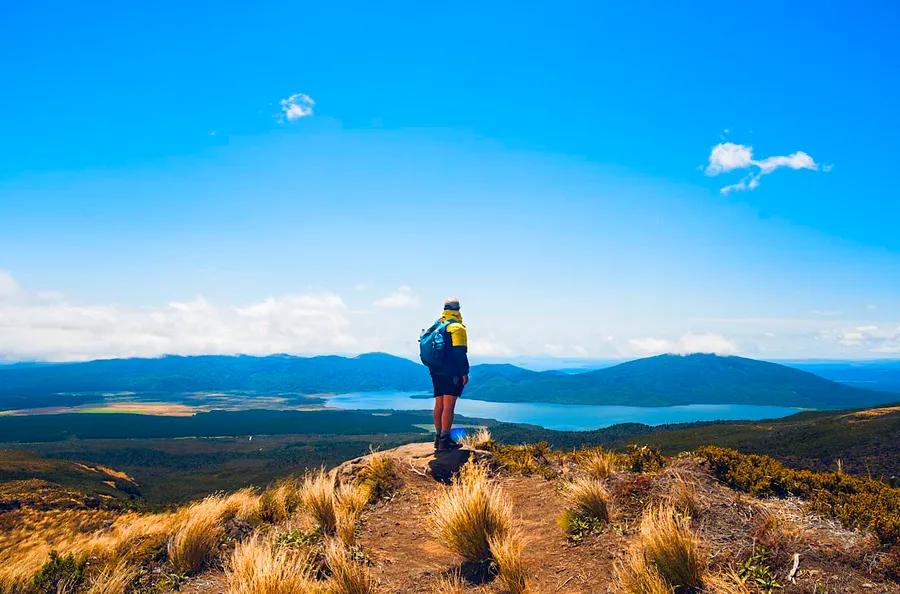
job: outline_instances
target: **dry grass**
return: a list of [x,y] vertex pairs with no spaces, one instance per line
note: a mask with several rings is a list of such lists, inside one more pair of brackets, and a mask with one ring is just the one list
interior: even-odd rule
[[471,434],[467,433],[460,441],[464,448],[471,449],[486,449],[493,441],[489,428],[481,426]]
[[791,520],[780,516],[762,507],[756,523],[751,531],[751,535],[756,542],[762,545],[777,555],[786,551],[802,540],[803,534],[803,529]]
[[663,578],[654,566],[648,563],[643,553],[639,550],[631,550],[625,559],[615,564],[615,572],[618,589],[622,594],[673,594],[674,590]]
[[690,527],[689,519],[669,506],[655,506],[646,510],[641,520],[639,538],[640,547],[648,564],[652,564],[663,578],[671,585],[677,587],[700,588],[706,568],[700,549],[699,541]]
[[450,574],[441,576],[432,587],[433,594],[465,594],[467,583],[459,572],[454,571]]
[[170,537],[167,547],[168,556],[174,568],[181,573],[195,573],[204,567],[214,556],[224,536],[222,524],[223,516],[227,512],[226,501],[222,496],[210,496],[181,510],[184,519],[180,528]]
[[356,485],[345,484],[340,486],[335,493],[336,500],[335,507],[336,533],[339,539],[346,545],[353,544],[355,537],[355,529],[364,508],[369,500],[368,491]]
[[301,486],[299,496],[303,506],[315,522],[319,531],[327,536],[335,533],[337,523],[335,486],[332,478],[322,468],[317,471],[307,474]]
[[568,503],[568,507],[559,519],[559,525],[570,539],[575,541],[579,540],[586,534],[599,530],[602,526],[610,521],[612,514],[611,496],[601,482],[590,478],[577,478],[565,484],[563,492],[564,497]]
[[616,471],[619,465],[616,453],[606,451],[601,449],[593,449],[584,454],[579,461],[580,466],[588,477],[600,480],[606,478]]
[[123,559],[113,564],[108,565],[104,568],[91,579],[89,587],[85,590],[85,594],[124,594],[138,576],[140,568]]
[[374,594],[377,590],[377,583],[371,573],[366,566],[354,560],[349,553],[347,549],[341,542],[333,540],[326,544],[325,556],[328,569],[331,575],[328,588],[329,594]]
[[258,534],[236,546],[227,564],[225,572],[227,587],[227,594],[324,594],[326,590],[315,578],[309,553],[290,548],[280,547],[270,538]]
[[499,576],[509,594],[525,594],[528,590],[528,571],[522,555],[525,543],[521,535],[515,532],[505,532],[489,538],[489,546],[491,554],[496,562]]
[[491,555],[489,544],[490,538],[497,538],[509,532],[512,521],[511,507],[496,484],[488,478],[487,468],[483,465],[470,461],[462,469],[451,485],[443,490],[434,503],[429,521],[431,528],[443,546],[468,560],[477,562],[490,559]]
[[704,580],[705,592],[712,594],[753,594],[753,592],[735,572],[730,571],[728,572],[709,576]]
[[665,504],[672,507],[679,512],[688,516],[697,516],[700,510],[699,499],[695,483],[685,479],[681,474],[675,473],[668,485],[663,500]]
[[259,524],[263,519],[262,497],[256,494],[254,488],[245,488],[232,493],[225,498],[225,513],[230,516],[234,517],[241,521],[254,525]]
[[358,474],[355,482],[367,493],[369,501],[375,501],[388,498],[397,490],[401,481],[396,459],[386,453],[372,451],[365,465]]
[[259,517],[264,521],[275,523],[284,521],[290,518],[299,506],[301,502],[301,494],[302,488],[296,479],[292,478],[276,482],[265,490],[260,497],[259,506]]

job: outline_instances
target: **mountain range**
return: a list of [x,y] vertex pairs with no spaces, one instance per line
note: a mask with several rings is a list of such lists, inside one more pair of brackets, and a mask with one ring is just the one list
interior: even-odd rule
[[[284,355],[256,356],[171,356],[147,359],[116,359],[34,366],[12,366],[0,368],[0,409],[74,405],[96,400],[98,393],[132,392],[167,394],[207,391],[244,391],[258,393],[336,393],[386,390],[429,391],[430,384],[426,370],[418,362],[382,353],[372,353],[353,357],[329,356],[303,357]],[[537,372],[506,364],[474,365],[465,397],[486,401],[657,406],[688,404],[753,404],[821,408],[862,407],[899,400],[897,393],[868,390],[838,383],[793,367],[740,357],[697,354],[689,355],[657,355],[583,373]]]

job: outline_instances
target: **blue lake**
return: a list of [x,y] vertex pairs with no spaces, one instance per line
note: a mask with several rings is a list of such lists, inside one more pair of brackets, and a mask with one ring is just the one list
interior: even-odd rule
[[[457,404],[456,413],[469,416],[495,419],[500,421],[532,424],[555,430],[590,430],[628,422],[656,425],[700,421],[725,420],[757,420],[783,417],[801,411],[796,408],[773,406],[714,404],[698,404],[663,407],[641,407],[598,405],[573,405],[546,403],[502,403],[478,401],[462,397]],[[431,410],[432,403],[430,399],[412,398],[415,393],[407,392],[363,392],[327,396],[327,406],[340,409],[375,410]]]

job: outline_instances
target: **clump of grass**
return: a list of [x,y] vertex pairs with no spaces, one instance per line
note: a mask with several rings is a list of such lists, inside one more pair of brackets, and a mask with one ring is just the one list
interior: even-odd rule
[[126,560],[120,560],[104,567],[90,580],[90,584],[84,594],[124,594],[138,576],[140,568]]
[[751,531],[751,535],[756,543],[777,555],[783,552],[793,544],[800,540],[803,530],[796,524],[766,509],[762,509],[755,525]]
[[681,513],[688,516],[696,516],[699,512],[699,500],[696,485],[692,482],[685,479],[681,474],[675,473],[672,478],[671,482],[667,485],[667,490],[663,498],[664,503],[665,503]]
[[308,552],[280,546],[271,538],[257,534],[236,546],[226,566],[225,572],[228,594],[295,594],[301,592],[307,594],[325,594],[326,589],[316,581],[310,557]]
[[754,594],[739,575],[732,571],[727,572],[708,576],[704,581],[706,591],[710,594]]
[[225,498],[225,513],[241,521],[254,525],[260,523],[263,517],[262,497],[256,494],[253,488],[248,487],[239,490],[229,495]]
[[669,506],[655,506],[645,511],[640,524],[639,540],[641,549],[647,562],[653,565],[663,578],[672,586],[698,589],[701,585],[705,571],[705,564],[701,553],[698,539],[690,528],[689,519]]
[[605,479],[617,470],[619,465],[618,457],[615,453],[599,449],[592,449],[581,456],[579,462],[580,466],[588,477],[595,479]]
[[301,503],[301,495],[302,487],[295,478],[281,480],[269,486],[261,495],[259,501],[259,515],[262,520],[274,523],[286,520],[294,513]]
[[369,501],[368,490],[355,485],[345,484],[339,487],[335,494],[336,499],[335,506],[335,527],[338,538],[346,545],[354,544],[356,526],[364,508]]
[[176,571],[186,574],[197,572],[205,566],[215,554],[224,535],[224,531],[221,522],[225,508],[223,497],[213,495],[206,498],[183,509],[184,520],[179,529],[170,537],[167,547],[168,557]]
[[322,468],[317,471],[307,474],[301,486],[299,496],[304,508],[311,516],[316,523],[318,529],[322,534],[332,535],[336,532],[337,516],[335,508],[336,497],[334,481]]
[[465,436],[459,442],[467,449],[484,449],[490,446],[493,441],[490,431],[487,427],[481,426],[477,430],[470,434],[467,432]]
[[325,553],[326,562],[330,575],[328,594],[374,594],[377,590],[377,583],[367,567],[353,558],[347,549],[341,542],[333,540],[327,543]]
[[559,520],[559,524],[569,539],[575,542],[581,541],[586,534],[599,530],[602,526],[610,521],[611,515],[611,497],[606,489],[599,481],[588,478],[578,478],[567,483],[564,488],[563,494],[569,505]]
[[631,549],[625,559],[616,563],[614,569],[619,592],[623,594],[674,594],[674,589],[663,578],[654,565],[648,563],[644,555],[640,550]]
[[490,552],[496,564],[498,573],[501,580],[510,594],[523,594],[527,593],[528,571],[522,555],[525,543],[521,535],[515,532],[506,532],[491,537],[488,541]]
[[491,558],[489,542],[491,538],[497,538],[509,532],[512,522],[511,508],[499,489],[488,477],[488,472],[485,464],[468,461],[450,486],[444,489],[435,502],[428,522],[442,545],[469,561],[482,562]]
[[436,594],[465,594],[466,588],[466,582],[460,573],[455,571],[447,575],[442,575],[433,586],[432,591]]
[[396,491],[400,483],[400,477],[395,458],[383,452],[377,452],[373,451],[364,466],[359,472],[355,481],[367,494],[370,502],[388,498]]

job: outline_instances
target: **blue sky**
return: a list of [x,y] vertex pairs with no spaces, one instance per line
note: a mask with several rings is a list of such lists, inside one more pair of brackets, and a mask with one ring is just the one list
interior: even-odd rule
[[[900,350],[900,202],[894,178],[900,145],[900,10],[895,3],[762,3],[750,10],[716,3],[658,7],[647,3],[503,3],[310,5],[159,2],[152,6],[44,2],[5,7],[0,29],[0,308],[0,359],[72,359],[171,352],[414,352],[416,335],[445,295],[459,294],[478,357],[546,356],[612,358],[701,350],[771,358],[895,358]],[[290,119],[282,102],[300,92],[315,102]]]

